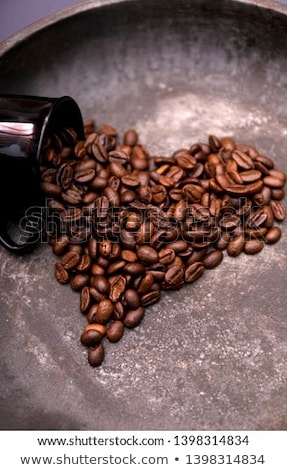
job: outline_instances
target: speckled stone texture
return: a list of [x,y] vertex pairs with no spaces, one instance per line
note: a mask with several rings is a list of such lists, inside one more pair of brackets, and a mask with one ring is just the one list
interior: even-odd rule
[[[149,308],[140,326],[133,330],[127,330],[119,343],[106,345],[106,359],[100,368],[92,369],[86,361],[86,349],[80,344],[80,334],[87,321],[79,311],[79,295],[68,286],[60,286],[53,277],[56,258],[48,245],[42,244],[31,254],[19,258],[0,249],[0,332],[1,338],[0,425],[1,429],[88,429],[103,430],[192,429],[269,430],[287,429],[287,379],[286,260],[287,229],[283,222],[283,236],[275,246],[266,246],[260,254],[253,256],[241,255],[235,259],[226,256],[219,267],[205,273],[201,279],[177,292],[164,293],[161,302]],[[51,96],[69,94],[77,100],[85,118],[95,117],[98,123],[108,122],[123,131],[129,127],[135,127],[152,155],[169,155],[174,150],[200,141],[206,142],[209,134],[232,135],[238,142],[252,144],[275,161],[277,167],[287,172],[287,108],[284,96],[287,85],[286,29],[287,23],[284,7],[279,7],[282,13],[247,2],[172,0],[168,2],[139,0],[95,7],[91,4],[74,10],[75,14],[56,22],[51,19],[38,31],[13,47],[9,43],[0,48],[0,91]]]

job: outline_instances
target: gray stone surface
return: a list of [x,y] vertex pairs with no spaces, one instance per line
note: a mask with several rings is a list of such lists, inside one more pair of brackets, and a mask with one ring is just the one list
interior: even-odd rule
[[[92,369],[87,363],[85,351],[78,338],[86,321],[79,311],[79,295],[66,286],[59,285],[53,278],[55,257],[48,245],[42,244],[31,254],[19,258],[0,250],[0,334],[1,338],[0,427],[4,429],[108,429],[118,430],[142,429],[287,429],[287,410],[286,227],[284,222],[282,239],[275,246],[266,246],[260,254],[232,259],[226,256],[220,267],[208,272],[193,285],[185,286],[182,291],[164,294],[161,302],[149,308],[141,326],[126,332],[118,344],[107,344],[105,361],[100,368]],[[286,31],[287,21],[285,14],[250,4],[231,1],[170,1],[167,6],[151,0],[139,0],[95,8],[91,5],[84,11],[56,22],[50,19],[24,41],[22,37],[0,47],[0,92],[8,92],[57,96],[68,93],[77,100],[85,118],[95,117],[98,123],[108,122],[123,130],[134,125],[152,154],[168,155],[177,148],[187,146],[199,140],[206,141],[209,134],[232,135],[238,141],[251,144],[275,160],[277,167],[287,171],[287,113],[284,95],[287,85]]]

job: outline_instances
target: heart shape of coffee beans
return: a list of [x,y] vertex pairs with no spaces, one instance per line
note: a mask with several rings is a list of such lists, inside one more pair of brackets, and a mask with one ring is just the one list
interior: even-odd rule
[[223,260],[224,252],[233,257],[239,256],[242,252],[252,255],[261,252],[265,243],[274,244],[281,238],[281,230],[278,225],[286,216],[286,208],[283,202],[286,175],[274,166],[274,162],[251,145],[236,143],[232,137],[209,136],[208,143],[195,143],[189,148],[181,148],[169,156],[151,156],[134,129],[127,130],[120,144],[117,130],[106,124],[97,129],[92,119],[85,123],[85,140],[78,140],[74,129],[60,129],[48,138],[42,152],[41,186],[47,202],[47,212],[50,222],[46,233],[54,254],[59,256],[59,261],[55,263],[55,277],[60,284],[69,283],[72,289],[80,293],[80,311],[86,316],[87,322],[80,337],[82,344],[88,348],[88,361],[91,366],[100,366],[104,359],[103,339],[113,342],[119,341],[127,328],[135,328],[144,317],[146,308],[160,300],[162,291],[176,290],[199,279],[206,269],[216,268]]

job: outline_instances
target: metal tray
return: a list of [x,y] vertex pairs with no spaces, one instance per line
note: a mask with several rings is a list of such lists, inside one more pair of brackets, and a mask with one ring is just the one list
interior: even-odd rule
[[[279,244],[265,247],[257,256],[240,255],[236,260],[226,256],[220,267],[208,272],[197,282],[177,292],[167,293],[159,303],[149,308],[145,318],[139,327],[126,333],[119,343],[107,345],[105,361],[100,368],[92,369],[86,361],[86,349],[80,344],[79,337],[86,320],[79,312],[79,295],[66,286],[59,285],[54,278],[54,257],[50,246],[42,244],[31,255],[16,257],[0,249],[1,342],[0,425],[2,429],[92,429],[96,430],[229,429],[287,429],[287,412],[286,223]],[[278,168],[287,171],[287,110],[285,97],[287,88],[287,9],[272,1],[188,0],[146,0],[122,1],[100,0],[80,4],[31,25],[0,45],[0,93],[19,93],[50,96],[71,95],[77,100],[85,118],[95,117],[98,123],[108,122],[123,131],[129,127],[135,127],[152,154],[168,155],[174,150],[198,141],[206,142],[209,134],[232,135],[238,142],[249,143],[274,159]]]

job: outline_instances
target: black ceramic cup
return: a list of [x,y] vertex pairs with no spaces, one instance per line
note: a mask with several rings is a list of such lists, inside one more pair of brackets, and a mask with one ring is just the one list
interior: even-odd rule
[[[47,136],[61,128],[73,128],[76,132],[79,139],[83,139],[84,135],[82,115],[78,106],[74,99],[68,96],[53,98],[33,96],[11,95],[0,95],[0,242],[7,250],[19,254],[31,251],[39,241],[39,224],[28,223],[27,210],[32,206],[41,206],[43,199],[40,188],[40,178],[41,150]],[[15,235],[15,227],[21,227],[22,233]],[[30,226],[25,231],[25,224]]]

